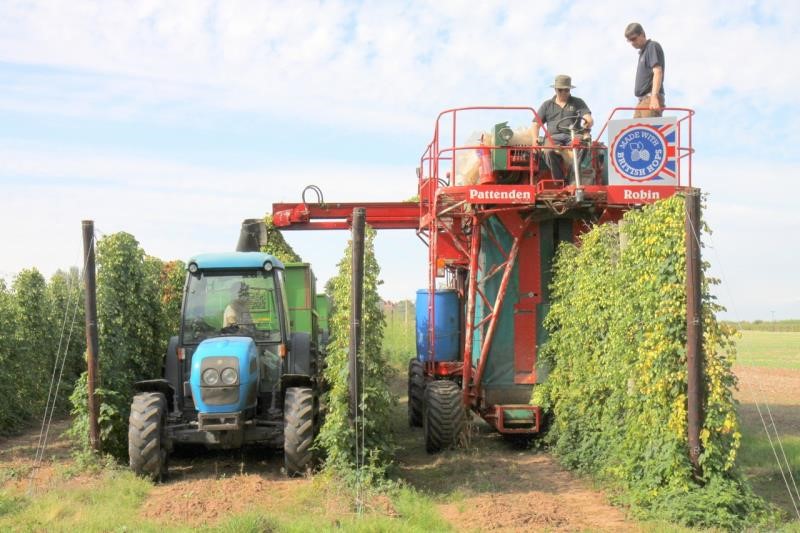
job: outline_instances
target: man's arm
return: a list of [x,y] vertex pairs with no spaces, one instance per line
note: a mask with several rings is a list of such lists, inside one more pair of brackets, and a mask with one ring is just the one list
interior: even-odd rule
[[224,311],[223,318],[223,328],[226,327],[232,326],[237,324],[237,319],[236,312],[233,307],[233,306],[229,304]]
[[653,78],[652,89],[650,97],[650,103],[649,105],[650,109],[660,109],[659,93],[660,93],[662,84],[663,76],[663,69],[661,65],[657,65],[653,67]]
[[578,110],[578,114],[580,114],[587,129],[591,129],[594,123],[591,111],[586,102],[579,98],[576,98],[579,106]]
[[[538,139],[541,128],[546,122],[546,111],[547,103],[545,100],[539,107],[537,112],[538,118],[534,117],[533,122],[532,131],[532,135],[533,143],[537,144]],[[541,124],[537,121],[540,120]]]
[[537,143],[539,137],[540,127],[539,123],[534,119],[532,127],[532,141],[534,145]]

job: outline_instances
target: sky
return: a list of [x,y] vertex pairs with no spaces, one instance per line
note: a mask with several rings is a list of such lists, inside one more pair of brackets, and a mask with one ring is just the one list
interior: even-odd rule
[[[559,73],[573,76],[573,94],[587,100],[599,129],[614,107],[634,105],[633,84],[637,53],[622,36],[627,23],[637,20],[665,50],[667,105],[693,109],[693,183],[708,195],[704,218],[714,233],[705,238],[703,254],[722,283],[715,291],[730,320],[800,318],[800,224],[793,192],[800,166],[800,72],[790,64],[800,55],[800,3],[778,1],[645,2],[581,0],[566,2],[473,2],[453,0],[396,2],[313,1],[18,1],[0,0],[0,276],[10,280],[20,269],[36,267],[45,275],[81,262],[81,220],[92,219],[100,236],[120,231],[132,233],[147,253],[165,259],[186,259],[199,252],[234,250],[242,219],[264,216],[275,202],[298,202],[305,185],[318,185],[326,202],[403,201],[417,194],[415,170],[440,110],[469,105],[537,106],[552,95],[552,79]],[[426,287],[427,251],[413,231],[380,231],[375,250],[382,269],[382,297],[392,300],[413,298],[417,288]],[[349,237],[346,232],[285,232],[286,239],[315,270],[321,286],[333,274]]]

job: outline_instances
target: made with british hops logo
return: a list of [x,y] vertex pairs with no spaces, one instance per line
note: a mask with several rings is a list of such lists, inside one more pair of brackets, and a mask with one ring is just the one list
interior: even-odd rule
[[612,156],[611,161],[618,174],[624,179],[636,182],[656,181],[675,177],[674,161],[669,158],[674,150],[668,144],[668,138],[664,135],[674,136],[670,125],[664,126],[655,126],[644,124],[633,124],[619,132],[613,141],[611,146]]

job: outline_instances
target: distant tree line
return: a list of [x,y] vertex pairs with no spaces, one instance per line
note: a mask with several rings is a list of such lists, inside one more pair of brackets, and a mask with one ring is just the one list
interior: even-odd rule
[[795,332],[800,332],[800,320],[796,319],[791,320],[780,320],[776,321],[758,320],[753,321],[725,322],[739,330],[762,331]]

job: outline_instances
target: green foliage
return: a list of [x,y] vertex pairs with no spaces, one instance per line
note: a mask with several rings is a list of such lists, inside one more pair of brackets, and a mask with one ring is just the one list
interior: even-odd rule
[[186,276],[186,266],[184,262],[179,260],[164,262],[162,265],[159,277],[159,283],[161,291],[161,305],[164,318],[164,322],[167,340],[171,335],[177,335],[180,327],[180,317],[183,293]]
[[388,360],[395,369],[405,372],[410,358],[414,357],[416,352],[415,341],[415,307],[413,302],[406,300],[394,303],[388,301],[384,305],[384,310],[386,325],[383,343],[383,350]]
[[273,255],[284,263],[298,262],[302,262],[301,258],[285,240],[281,232],[274,226],[271,215],[265,215],[265,221],[267,232],[267,244],[261,248],[262,252]]
[[28,502],[20,496],[10,494],[4,491],[0,491],[0,518],[8,514],[12,514],[20,512],[26,507]]
[[14,280],[13,287],[16,303],[16,325],[13,334],[15,349],[14,359],[17,371],[9,374],[15,376],[15,385],[18,389],[18,409],[25,413],[25,418],[44,413],[51,374],[56,355],[54,339],[57,338],[53,326],[48,319],[50,315],[46,292],[46,283],[42,275],[35,269],[21,271]]
[[540,354],[552,369],[547,383],[534,391],[534,402],[552,410],[555,419],[548,438],[565,465],[593,475],[624,488],[622,499],[638,517],[669,520],[692,526],[738,528],[767,516],[765,503],[755,497],[734,468],[741,437],[732,392],[736,380],[731,370],[735,355],[733,331],[716,321],[715,313],[721,310],[708,289],[716,280],[705,277],[703,285],[703,326],[706,384],[703,409],[706,416],[701,433],[703,478],[694,480],[687,445],[686,316],[684,230],[684,202],[679,196],[640,210],[627,213],[621,226],[602,225],[583,235],[579,246],[561,245],[554,269],[553,302],[545,324],[552,334]]
[[375,231],[368,226],[365,241],[362,340],[359,357],[363,363],[363,377],[364,393],[361,404],[364,415],[357,425],[365,428],[364,443],[359,445],[362,456],[356,456],[356,433],[349,420],[348,391],[349,307],[351,296],[351,272],[352,242],[348,244],[344,257],[339,263],[338,275],[329,283],[333,291],[333,307],[329,321],[331,331],[325,376],[331,387],[327,401],[328,413],[317,443],[327,454],[326,467],[349,481],[356,481],[355,465],[363,464],[359,481],[363,483],[378,482],[383,478],[394,451],[394,444],[390,428],[390,411],[396,400],[389,391],[390,368],[381,349],[385,324],[378,292],[380,269],[374,254]]
[[15,380],[24,370],[21,359],[16,356],[16,338],[17,308],[13,293],[6,286],[4,281],[0,279],[0,368],[4,369],[4,376],[14,376],[15,379],[0,379],[0,433],[6,433],[13,429],[30,414],[25,408],[23,392]]
[[68,272],[58,270],[50,279],[47,290],[50,313],[49,320],[54,328],[54,334],[58,336],[54,350],[58,350],[63,360],[59,362],[59,371],[62,381],[58,387],[58,397],[55,403],[55,413],[64,414],[69,412],[69,397],[76,381],[85,368],[85,296],[81,276],[77,267],[72,267]]
[[[83,336],[83,308],[80,291],[80,282],[77,270],[56,273],[48,284],[36,269],[24,270],[17,275],[10,290],[0,280],[0,367],[5,375],[14,378],[0,380],[0,433],[13,432],[32,419],[43,417],[54,377],[62,379],[54,405],[57,413],[67,413],[66,400],[82,365],[85,342]],[[59,354],[59,366],[54,365]],[[53,382],[54,394],[57,382]],[[63,357],[63,374],[61,368],[61,362]]]
[[[119,459],[127,459],[127,423],[134,382],[145,379],[151,379],[160,375],[162,361],[169,335],[175,333],[175,317],[169,315],[162,304],[165,295],[174,293],[172,285],[162,291],[163,262],[146,255],[132,235],[121,232],[103,237],[97,244],[97,296],[99,351],[98,358],[100,379],[97,389],[100,405],[101,448]],[[74,418],[71,433],[82,446],[88,446],[88,421],[86,383],[84,373],[71,398]]]

